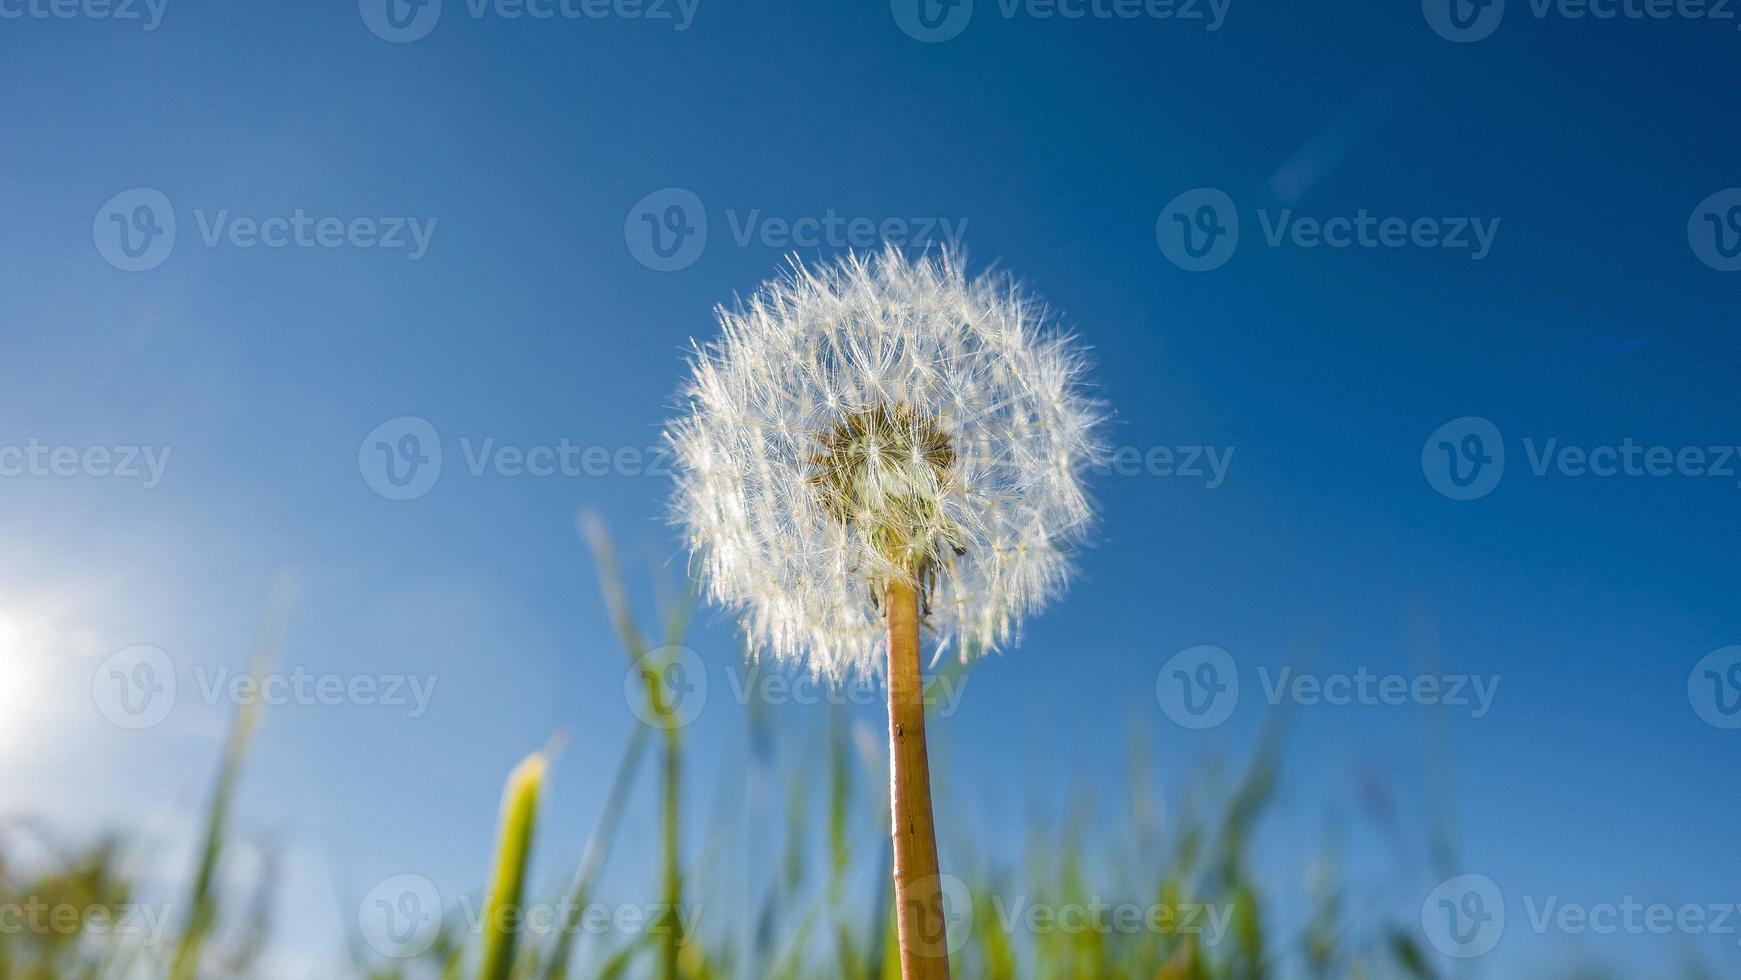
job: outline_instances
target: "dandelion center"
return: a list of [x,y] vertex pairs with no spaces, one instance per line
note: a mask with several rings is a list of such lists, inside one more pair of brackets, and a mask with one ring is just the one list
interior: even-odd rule
[[949,437],[937,417],[903,404],[881,404],[845,415],[817,436],[818,450],[809,457],[813,470],[809,480],[832,518],[869,535],[883,555],[900,567],[919,574],[933,569],[943,547],[960,552],[960,532],[942,509],[943,491],[953,483],[956,456]]

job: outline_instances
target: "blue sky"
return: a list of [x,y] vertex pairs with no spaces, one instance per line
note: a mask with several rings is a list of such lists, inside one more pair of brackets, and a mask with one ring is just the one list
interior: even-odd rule
[[[426,712],[383,704],[287,705],[267,718],[238,823],[294,853],[288,945],[317,959],[333,942],[333,913],[380,878],[413,871],[456,893],[480,882],[501,777],[517,758],[565,729],[539,880],[560,881],[574,863],[634,716],[575,518],[596,512],[615,532],[642,601],[684,568],[653,457],[691,339],[710,335],[711,311],[779,270],[788,251],[813,260],[879,240],[960,246],[974,267],[1016,271],[1094,347],[1116,446],[1223,459],[1221,476],[1139,467],[1095,479],[1103,523],[1070,596],[1028,625],[1021,648],[979,665],[933,741],[963,823],[1012,854],[1026,821],[1080,787],[1116,799],[1133,726],[1149,746],[1153,778],[1173,799],[1207,755],[1242,758],[1266,709],[1265,681],[1290,662],[1316,676],[1455,674],[1498,683],[1486,713],[1447,704],[1437,748],[1420,704],[1296,704],[1284,783],[1262,858],[1277,890],[1297,890],[1328,831],[1355,841],[1353,862],[1390,871],[1357,802],[1370,784],[1389,787],[1412,865],[1373,901],[1407,925],[1446,872],[1497,881],[1511,915],[1488,970],[1562,961],[1568,951],[1654,964],[1692,947],[1733,965],[1734,936],[1581,937],[1530,930],[1523,901],[1732,903],[1741,847],[1731,830],[1741,791],[1728,771],[1741,733],[1720,726],[1729,654],[1710,662],[1716,701],[1700,704],[1701,657],[1740,642],[1741,460],[1697,476],[1738,442],[1735,244],[1741,235],[1740,151],[1723,99],[1741,79],[1735,20],[1583,16],[1513,0],[1469,23],[1435,7],[1224,6],[1220,14],[1044,17],[1045,7],[981,0],[935,21],[890,5],[674,5],[535,19],[453,0],[400,33],[374,6],[168,4],[137,22],[3,2],[0,202],[0,487],[1,814],[45,813],[82,833],[106,825],[181,842],[202,802],[228,706],[200,693],[218,669],[240,670],[273,583],[288,572],[300,585],[279,668],[319,676],[433,678]],[[705,612],[690,643],[707,666],[711,705],[691,725],[696,819],[740,778],[746,755],[730,622]],[[92,682],[114,652],[142,643],[166,652],[180,686],[161,723],[133,732],[106,720]],[[1223,724],[1193,730],[1162,709],[1174,654],[1205,644],[1227,650],[1242,687]],[[440,477],[413,500],[394,500],[366,461],[378,425],[410,416],[442,450]],[[1583,475],[1577,455],[1630,443],[1675,458],[1666,475]],[[1452,784],[1459,868],[1427,861],[1430,771]],[[514,476],[513,450],[631,451],[629,464]],[[817,764],[818,712],[780,708],[785,763]],[[650,833],[631,820],[615,888],[629,896],[651,879]],[[1478,430],[1477,457],[1504,445],[1503,476],[1465,501],[1465,436]],[[1229,243],[1193,259],[1182,228]]]

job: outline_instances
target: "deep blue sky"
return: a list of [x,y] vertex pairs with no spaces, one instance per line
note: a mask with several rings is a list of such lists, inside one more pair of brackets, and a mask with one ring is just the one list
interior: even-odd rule
[[[1258,675],[1309,649],[1313,673],[1416,672],[1430,647],[1442,672],[1501,677],[1490,714],[1447,711],[1449,742],[1435,750],[1419,707],[1300,707],[1263,863],[1277,891],[1297,891],[1328,827],[1366,855],[1363,786],[1390,786],[1413,866],[1380,902],[1407,926],[1444,870],[1490,875],[1516,905],[1492,966],[1556,961],[1567,948],[1658,963],[1690,945],[1735,962],[1733,938],[1531,936],[1521,900],[1737,902],[1737,733],[1701,721],[1686,686],[1700,657],[1741,640],[1741,477],[1536,477],[1529,445],[1735,446],[1741,274],[1714,269],[1688,239],[1702,201],[1741,182],[1734,113],[1741,49],[1735,21],[1570,19],[1514,0],[1491,36],[1460,45],[1438,36],[1417,5],[1232,5],[1218,30],[1179,20],[1009,17],[983,0],[957,38],[925,44],[904,33],[887,4],[701,4],[689,29],[638,18],[507,20],[451,0],[428,37],[397,45],[373,34],[354,5],[169,3],[157,28],[86,18],[0,20],[0,240],[0,446],[171,446],[161,485],[84,474],[0,476],[0,609],[12,637],[0,741],[0,813],[47,813],[80,828],[119,824],[180,841],[202,802],[226,709],[199,703],[194,666],[239,668],[275,577],[294,569],[302,588],[280,665],[346,677],[411,672],[440,678],[425,717],[381,707],[287,707],[268,718],[246,786],[241,828],[294,844],[293,943],[316,952],[331,940],[331,913],[381,877],[411,870],[457,892],[480,881],[501,778],[516,758],[566,728],[540,880],[560,881],[577,855],[633,718],[575,516],[596,511],[616,532],[638,588],[684,567],[658,476],[471,477],[461,444],[655,446],[691,340],[711,334],[711,309],[778,271],[789,245],[733,234],[747,220],[947,218],[972,262],[1016,271],[1095,347],[1118,446],[1233,447],[1227,478],[1101,476],[1102,530],[1069,597],[1029,624],[1021,647],[975,668],[962,706],[933,736],[959,822],[1001,841],[1077,787],[1115,800],[1134,723],[1171,799],[1208,752],[1241,759],[1265,710]],[[435,219],[428,249],[208,247],[200,228],[227,216]],[[1335,249],[1264,240],[1285,207],[1291,216],[1498,220],[1490,254],[1426,247]],[[714,696],[692,729],[697,817],[744,766],[743,711],[730,702],[731,624],[707,613],[691,643],[707,663]],[[169,719],[144,733],[115,729],[92,707],[92,674],[110,652],[140,642],[169,652],[183,686]],[[1241,670],[1242,698],[1226,725],[1187,731],[1159,709],[1155,677],[1172,654],[1201,643],[1226,648]],[[359,473],[358,447],[377,424],[402,415],[428,420],[446,456],[440,481],[414,501],[384,500]],[[1449,500],[1423,474],[1422,446],[1441,424],[1467,415],[1490,419],[1506,443],[1505,478],[1480,500]],[[1185,272],[1160,247],[1169,201],[1198,187],[1225,191],[1242,225],[1239,247],[1221,268]],[[105,202],[141,186],[162,192],[179,225],[173,251],[153,270],[124,273],[105,260]],[[674,272],[648,268],[631,208],[667,187],[691,191],[710,225],[704,250]],[[1426,778],[1437,752],[1454,791],[1460,867],[1428,864]],[[787,763],[816,764],[816,713],[786,713]],[[649,860],[622,860],[622,895],[652,879]]]

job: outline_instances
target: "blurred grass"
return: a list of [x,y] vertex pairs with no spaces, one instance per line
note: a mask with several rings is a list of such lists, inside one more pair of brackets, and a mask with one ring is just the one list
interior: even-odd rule
[[[182,929],[169,973],[172,980],[197,980],[202,947],[217,915],[214,883],[227,834],[228,816],[260,718],[263,702],[254,698],[241,704],[232,722],[208,811],[201,852],[187,903],[190,917]],[[250,662],[249,677],[258,690],[276,657],[290,603],[288,586],[281,586],[269,608],[267,621]]]
[[484,907],[483,948],[478,974],[479,980],[508,980],[512,972],[521,930],[520,913],[537,814],[547,763],[543,753],[533,753],[510,774],[503,796],[501,821],[491,887]]
[[[735,899],[710,846],[700,863],[708,908],[725,908],[706,934],[687,934],[675,911],[695,899],[682,863],[683,742],[669,673],[695,608],[689,594],[668,602],[658,648],[651,647],[632,612],[609,538],[595,521],[584,524],[619,644],[644,683],[644,723],[635,722],[550,936],[511,927],[522,903],[548,754],[534,753],[508,776],[483,921],[475,931],[457,919],[445,920],[425,953],[405,960],[376,955],[353,933],[349,968],[329,974],[376,980],[563,980],[585,978],[899,980],[889,878],[886,780],[875,739],[857,739],[844,712],[832,712],[820,750],[826,779],[815,779],[816,759],[795,759],[777,860],[767,860],[753,836],[779,820],[747,820],[719,847],[770,873],[748,876]],[[971,905],[951,918],[954,975],[989,980],[1260,980],[1273,977],[1430,979],[1451,976],[1417,939],[1418,923],[1370,923],[1344,883],[1325,876],[1306,891],[1310,912],[1302,932],[1280,936],[1252,863],[1257,831],[1277,792],[1289,717],[1278,711],[1269,716],[1241,773],[1218,788],[1219,767],[1205,767],[1198,790],[1167,814],[1147,788],[1152,768],[1142,738],[1133,738],[1124,818],[1084,791],[1060,827],[1033,826],[1019,856],[981,853],[970,836],[947,833],[953,800],[943,799],[945,870],[960,874]],[[224,895],[218,868],[230,849],[228,816],[260,717],[258,701],[237,710],[219,766],[190,886],[171,935],[145,940],[97,927],[140,900],[116,839],[105,839],[19,871],[0,845],[0,909],[33,903],[82,910],[66,929],[0,929],[0,980],[239,980],[260,976],[271,929],[274,867],[269,850],[258,878],[243,895]],[[589,949],[580,913],[593,899],[651,738],[658,738],[658,916],[637,936],[599,936]],[[1228,915],[1228,936],[1210,944],[1180,922],[1127,931],[1010,928],[1007,919],[1014,904],[1084,905],[1098,898],[1173,909],[1207,905]],[[778,747],[767,707],[751,699],[746,715],[751,770],[770,769]],[[269,669],[288,603],[275,596],[251,664],[256,678]],[[958,683],[961,668],[952,660],[930,684]],[[1429,863],[1438,864],[1448,846],[1437,828]],[[1652,974],[1709,977],[1700,966]]]

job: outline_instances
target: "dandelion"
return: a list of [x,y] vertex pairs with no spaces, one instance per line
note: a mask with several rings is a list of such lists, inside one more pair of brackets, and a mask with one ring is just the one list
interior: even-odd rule
[[885,675],[889,689],[896,893],[904,975],[947,976],[924,732],[920,651],[923,633],[937,658],[952,647],[963,660],[1015,643],[1022,618],[1061,593],[1093,511],[1082,478],[1096,456],[1100,407],[1082,393],[1085,357],[1040,306],[1007,277],[968,278],[948,256],[911,260],[892,249],[813,270],[798,264],[734,309],[720,309],[721,336],[694,353],[684,413],[667,431],[677,459],[676,520],[686,530],[711,599],[738,612],[753,651],[801,664],[833,682],[855,675]]

